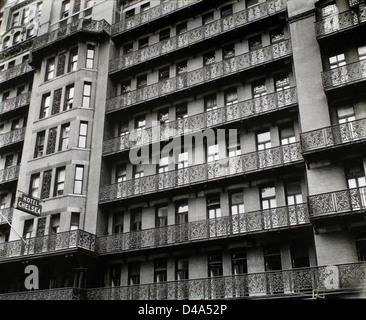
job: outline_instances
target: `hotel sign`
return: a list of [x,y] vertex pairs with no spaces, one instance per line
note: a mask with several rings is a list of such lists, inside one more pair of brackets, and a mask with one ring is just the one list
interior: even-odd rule
[[20,194],[22,195],[17,198],[17,204],[16,208],[20,210],[38,217],[41,215],[41,211],[42,207],[39,203],[39,200],[35,199],[24,194]]

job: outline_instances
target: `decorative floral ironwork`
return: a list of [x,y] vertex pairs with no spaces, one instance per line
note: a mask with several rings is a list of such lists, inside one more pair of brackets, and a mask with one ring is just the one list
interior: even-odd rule
[[256,66],[289,56],[292,52],[291,45],[290,39],[268,46],[252,52],[248,52],[230,59],[223,61],[192,71],[185,73],[186,80],[182,83],[181,76],[172,78],[135,90],[107,100],[106,107],[106,112],[110,112],[129,107],[135,104],[150,100],[192,87],[229,75],[252,68]]
[[91,251],[95,251],[96,236],[83,230],[74,230],[66,232],[61,232],[56,234],[42,235],[32,238],[26,239],[26,243],[20,240],[1,243],[0,246],[0,260],[15,257],[31,255],[37,253],[43,253],[75,248],[82,248]]
[[25,107],[23,106],[29,105],[30,102],[31,92],[27,92],[27,93],[22,94],[10,99],[7,99],[1,102],[0,103],[0,115],[2,115],[6,113],[7,112],[12,111],[18,108]]
[[[286,2],[282,0],[274,0],[262,3],[233,14],[233,15],[212,22],[184,33],[158,43],[125,55],[116,59],[111,60],[109,66],[109,72],[124,69],[155,58],[168,53],[204,40],[251,23],[258,20],[282,11],[286,9]],[[112,28],[121,24],[121,23],[113,25]],[[253,12],[258,12],[258,14],[250,14]]]
[[267,210],[254,211],[241,214],[212,219],[201,220],[187,223],[137,231],[126,233],[100,237],[97,238],[97,250],[99,254],[106,254],[124,251],[128,251],[139,250],[143,248],[158,247],[169,245],[177,245],[187,242],[207,240],[225,236],[241,235],[260,230],[266,230],[305,224],[309,222],[307,204],[299,204],[297,205],[280,207]]
[[366,138],[366,118],[361,119],[336,125],[320,129],[307,132],[301,134],[301,139],[302,149],[304,152],[308,152],[329,147],[336,146],[352,142],[364,141]]
[[0,170],[0,183],[4,183],[19,179],[18,178],[19,172],[19,165],[17,166],[13,166]]
[[356,188],[315,195],[309,196],[309,208],[311,216],[318,216],[330,214],[350,213],[354,212],[356,213],[362,210],[366,210],[366,187],[362,187],[360,188]]
[[1,134],[0,135],[0,148],[4,147],[5,146],[13,144],[24,140],[25,133],[25,129],[27,128],[21,128],[19,129],[13,130],[9,132]]
[[43,176],[43,180],[41,192],[41,199],[44,199],[49,198],[50,194],[51,181],[52,177],[52,170],[48,170],[44,172]]
[[303,161],[300,151],[300,142],[264,150],[227,158],[205,164],[196,165],[162,174],[158,174],[114,184],[106,186],[100,188],[99,199],[102,202],[133,197],[143,194],[156,192],[160,190],[166,190],[185,185],[189,185],[214,180],[221,179],[244,173],[256,172],[267,168],[271,168],[299,161]]
[[60,112],[61,103],[62,89],[58,89],[54,91],[54,94],[52,107],[51,114],[56,114]]
[[57,133],[57,127],[54,127],[49,130],[48,140],[46,154],[51,154],[55,152],[56,143]]
[[356,62],[345,65],[322,73],[322,77],[324,90],[328,90],[358,82],[366,80],[366,60],[362,60]]
[[56,288],[58,289],[38,290],[31,291],[25,292],[17,292],[4,294],[0,294],[0,300],[81,300],[84,292],[82,289],[72,288]]
[[17,77],[34,71],[32,67],[27,63],[29,62],[24,62],[24,63],[11,67],[6,70],[2,71],[0,74],[0,83],[4,82]]
[[207,112],[194,115],[181,120],[172,121],[157,127],[148,128],[141,131],[133,131],[130,133],[104,142],[103,149],[104,154],[126,150],[136,146],[139,146],[165,140],[171,138],[203,130],[210,127],[214,127],[223,124],[238,121],[277,110],[281,108],[289,107],[297,103],[296,87],[283,91],[272,93],[262,97],[239,102],[237,104],[223,107]]
[[357,10],[351,10],[327,17],[321,20],[316,22],[315,27],[316,25],[316,33],[318,38],[319,38],[339,32],[352,27],[357,26],[366,22],[366,12],[365,5],[361,5]]

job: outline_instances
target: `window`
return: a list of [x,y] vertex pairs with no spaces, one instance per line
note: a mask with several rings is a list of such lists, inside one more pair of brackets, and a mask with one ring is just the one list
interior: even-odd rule
[[293,126],[288,126],[280,129],[280,133],[281,145],[285,145],[289,144],[297,142],[296,141],[295,134]]
[[135,210],[131,210],[131,221],[130,230],[133,231],[137,231],[141,230],[142,226],[142,210],[140,209],[133,209]]
[[144,12],[148,10],[150,7],[150,3],[148,2],[149,3],[142,4],[140,8],[140,12]]
[[60,19],[67,18],[69,16],[70,10],[70,0],[64,0],[62,4],[61,14]]
[[233,275],[238,275],[245,274],[248,272],[247,265],[247,254],[245,249],[243,249],[243,250],[235,252],[232,252],[231,256],[232,272]]
[[284,33],[283,28],[280,28],[270,31],[270,38],[271,44],[284,40]]
[[138,131],[144,130],[146,125],[146,120],[144,116],[140,116],[135,119],[135,129]]
[[115,176],[116,183],[118,183],[126,181],[126,165],[124,164],[120,165],[119,164],[116,168],[116,178]]
[[127,93],[127,92],[131,91],[131,80],[128,80],[121,83],[121,94]]
[[42,131],[37,133],[36,144],[34,158],[42,157],[43,156],[45,141],[45,131]]
[[10,95],[10,91],[7,91],[3,93],[2,97],[2,101],[4,101],[8,99]]
[[27,28],[26,37],[27,39],[33,36],[34,34],[34,28],[35,27],[31,26]]
[[208,257],[208,276],[211,277],[222,276],[223,274],[223,270],[222,255],[220,254],[209,254]]
[[23,234],[23,238],[28,239],[32,237],[33,228],[34,220],[32,219],[28,219],[30,220],[25,220],[24,223]]
[[74,93],[74,84],[67,86],[66,89],[65,98],[64,111],[72,109],[73,105]]
[[230,194],[230,211],[231,215],[236,215],[245,213],[244,212],[244,204],[243,193],[239,191],[235,191]]
[[13,15],[12,23],[12,27],[18,26],[19,24],[19,12],[15,13]]
[[358,47],[357,52],[358,50],[358,56],[360,61],[363,60],[365,60],[366,58],[366,46],[361,46],[363,47]]
[[211,219],[217,218],[221,217],[220,195],[219,194],[215,194],[207,197],[207,206],[208,218]]
[[42,100],[41,106],[40,119],[44,118],[49,116],[50,108],[51,98],[51,94],[49,93],[43,95]]
[[84,166],[77,165],[75,171],[74,188],[73,194],[82,194],[83,181],[84,167]]
[[59,233],[60,229],[60,214],[52,214],[50,220],[50,234],[55,234]]
[[158,173],[163,173],[168,171],[169,169],[169,156],[165,156],[167,157],[164,157],[159,160],[158,169]]
[[4,48],[5,50],[8,46],[9,48],[10,41],[10,37],[9,36],[5,38],[4,39]]
[[180,202],[176,204],[176,224],[184,224],[188,223],[188,201],[183,201],[185,202]]
[[346,106],[342,106],[337,108],[337,113],[338,123],[341,124],[349,122],[354,121],[356,120],[355,115],[354,108],[352,105],[348,105]]
[[238,103],[237,89],[235,88],[233,89],[231,89],[225,92],[225,105],[227,106],[231,106]]
[[81,121],[80,123],[79,132],[78,147],[81,148],[86,148],[87,146],[87,136],[88,126],[88,122]]
[[180,62],[176,64],[176,73],[177,75],[187,72],[187,62],[186,60],[181,62]]
[[167,108],[163,109],[158,111],[158,119],[160,123],[160,124],[164,124],[168,122],[169,122],[169,109]]
[[16,43],[20,42],[21,33],[20,32],[16,32],[14,35],[13,40],[13,44],[18,44]]
[[155,261],[154,266],[154,282],[156,283],[163,282],[167,281],[167,261],[168,260],[165,259],[161,260]]
[[93,85],[89,82],[84,82],[83,90],[82,103],[82,107],[84,108],[88,108],[90,107],[91,89],[91,85]]
[[268,131],[257,133],[256,140],[257,138],[257,150],[262,150],[266,149],[271,148],[271,137],[269,129]]
[[121,212],[118,211],[113,213],[112,230],[112,234],[119,234],[123,233],[123,227],[124,213],[123,211]]
[[139,45],[139,49],[142,49],[148,46],[149,44],[149,37],[145,37],[143,38],[142,38],[138,41]]
[[176,34],[179,35],[187,31],[187,22],[185,22],[178,24],[176,27]]
[[264,255],[265,269],[265,271],[270,271],[281,270],[282,268],[281,258],[280,247],[276,244],[272,243],[272,244],[266,246],[263,251]]
[[295,181],[293,182],[289,182],[285,184],[286,204],[289,205],[294,205],[303,203],[303,200],[301,188],[301,184],[299,181]]
[[78,51],[79,50],[75,49],[70,51],[69,59],[68,72],[76,71],[77,69]]
[[345,54],[343,53],[337,55],[329,57],[329,65],[330,69],[333,69],[346,65]]
[[170,29],[168,28],[169,29],[165,29],[159,32],[159,40],[160,42],[166,40],[170,38]]
[[164,80],[169,79],[169,67],[165,67],[159,70],[159,81],[163,81]]
[[127,19],[133,17],[135,14],[135,9],[131,9],[125,12],[125,18]]
[[253,6],[257,4],[258,4],[259,0],[246,0],[246,7],[248,8]]
[[78,212],[72,212],[71,216],[70,227],[70,231],[79,229],[79,227],[80,213]]
[[212,52],[209,52],[203,55],[203,64],[204,66],[209,65],[215,62],[215,51],[210,51]]
[[227,153],[228,157],[232,157],[241,155],[241,148],[240,139],[240,135],[237,135],[235,141],[232,136],[231,140],[229,134],[226,138],[227,146]]
[[11,131],[12,131],[16,130],[20,128],[20,119],[16,119],[12,121],[11,127]]
[[94,65],[95,45],[88,45],[87,47],[86,64],[86,68],[92,69]]
[[204,100],[205,112],[213,111],[211,110],[217,109],[216,96],[214,93],[213,95],[211,95],[204,97]]
[[70,123],[68,123],[61,126],[60,142],[59,145],[59,151],[67,150],[68,149],[69,141],[70,127]]
[[256,50],[262,48],[262,36],[260,35],[253,37],[249,39],[249,50],[251,51]]
[[188,117],[187,103],[183,103],[176,106],[176,118],[177,120],[181,120]]
[[30,194],[32,198],[36,198],[37,199],[39,198],[39,194],[40,178],[40,173],[36,173],[36,174],[31,175],[30,185],[29,194]]
[[22,20],[21,24],[24,25],[28,23],[29,21],[29,11],[30,13],[29,7],[26,7],[23,11]]
[[54,78],[55,74],[55,58],[52,58],[47,60],[46,70],[45,81],[49,80]]
[[202,24],[204,25],[209,23],[213,21],[214,19],[214,12],[212,12],[214,11],[210,12],[206,14],[205,13],[202,17]]
[[137,77],[137,88],[141,88],[147,85],[147,74],[143,74],[145,75],[141,75]]
[[129,129],[128,124],[126,121],[122,121],[118,123],[118,136],[125,136],[129,133]]
[[133,43],[129,43],[125,45],[124,44],[123,50],[123,54],[125,55],[129,54],[133,52]]
[[13,154],[11,155],[6,156],[5,161],[4,167],[5,169],[10,167],[13,166],[13,160],[14,156]]
[[229,45],[223,48],[223,59],[229,59],[234,57],[235,55],[235,45],[233,44],[231,45]]
[[219,145],[217,144],[213,144],[215,145],[208,145],[207,148],[207,162],[210,162],[214,161],[219,160]]
[[54,196],[59,196],[64,194],[65,180],[65,167],[61,167],[56,169],[56,175],[54,192]]
[[140,165],[135,165],[134,168],[134,179],[138,179],[144,177],[144,172],[142,164],[138,164]]
[[166,205],[162,206],[160,206],[156,208],[156,226],[157,228],[167,226],[168,222],[168,206]]
[[175,265],[176,272],[175,273],[175,280],[184,280],[189,279],[189,262],[187,258],[180,258],[176,260]]
[[272,208],[274,208],[277,206],[276,199],[275,187],[270,186],[268,187],[264,187],[260,188],[261,204],[261,209],[264,210]]
[[323,7],[322,7],[321,11],[322,13],[322,17],[324,18],[338,13],[338,9],[335,3],[334,4],[330,4]]
[[254,83],[252,83],[252,92],[253,98],[258,98],[267,94],[266,89],[265,80],[261,80]]
[[40,17],[42,13],[42,7],[43,3],[42,2],[38,2],[37,5],[37,16]]
[[353,164],[350,166],[346,166],[345,170],[345,174],[347,179],[348,188],[350,189],[357,188],[362,188],[360,191],[359,195],[361,199],[361,204],[355,204],[351,207],[355,208],[359,208],[360,205],[362,206],[366,206],[366,193],[365,195],[366,179],[365,174],[362,162],[358,163],[360,164]]
[[289,89],[290,87],[290,82],[289,75],[287,74],[279,74],[281,75],[277,75],[274,80],[275,82],[275,91],[277,92]]
[[221,8],[220,10],[221,14],[221,18],[224,18],[233,14],[233,12],[232,5],[228,5],[226,6]]
[[8,69],[9,69],[15,66],[15,60],[13,60],[9,62],[8,65]]
[[140,284],[140,264],[138,263],[132,263],[128,265],[128,285],[136,285]]

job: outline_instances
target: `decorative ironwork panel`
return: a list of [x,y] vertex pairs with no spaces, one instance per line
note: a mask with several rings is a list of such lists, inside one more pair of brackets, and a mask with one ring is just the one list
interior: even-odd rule
[[48,139],[46,154],[51,154],[55,152],[56,143],[57,133],[57,127],[53,128],[52,128],[49,130]]
[[64,74],[65,70],[65,64],[66,58],[66,54],[60,54],[58,57],[56,72],[56,76],[59,76]]
[[51,113],[52,115],[60,112],[61,103],[62,89],[58,89],[54,91],[53,101]]
[[43,176],[43,180],[41,192],[41,199],[45,199],[50,197],[50,191],[52,175],[52,170],[48,170],[44,172]]

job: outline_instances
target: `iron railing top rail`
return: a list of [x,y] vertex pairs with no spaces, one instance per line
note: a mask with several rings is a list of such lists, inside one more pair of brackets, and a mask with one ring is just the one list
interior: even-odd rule
[[146,24],[152,21],[160,18],[168,14],[178,11],[182,9],[198,3],[205,0],[184,0],[182,1],[167,1],[159,5],[150,8],[131,17],[127,18],[123,17],[122,20],[112,25],[111,30],[111,35],[112,37],[141,26]]
[[27,61],[9,68],[0,72],[0,83],[4,82],[22,75],[32,71],[34,71],[33,67],[29,65]]
[[[131,67],[149,60],[156,58],[162,54],[171,52],[205,40],[232,30],[245,25],[258,21],[262,21],[263,18],[268,17],[286,10],[286,1],[280,0],[270,0],[242,10],[226,17],[221,18],[172,37],[166,40],[160,41],[149,46],[110,60],[109,63],[109,73]],[[173,44],[167,51],[163,49],[168,43]],[[185,38],[189,39],[187,41],[183,41],[181,45],[179,45],[179,39],[183,39]],[[126,63],[129,58],[134,63]],[[205,30],[210,30],[206,35]],[[140,55],[143,52],[148,54]]]
[[366,17],[362,17],[361,13],[354,10],[348,10],[325,17],[320,20],[315,21],[315,25],[317,37],[319,38],[337,33],[362,24],[366,22]]
[[[172,137],[176,137],[198,132],[204,129],[242,120],[267,113],[276,110],[288,107],[297,103],[296,87],[292,87],[292,88],[281,91],[270,93],[260,97],[240,101],[229,106],[219,107],[210,111],[203,112],[189,116],[186,118],[174,120],[160,125],[147,128],[141,131],[133,130],[127,133],[122,136],[118,136],[110,139],[104,140],[104,144],[125,139],[129,142],[125,145],[119,146],[123,148],[116,150],[103,150],[103,154],[107,154],[111,152],[118,151],[127,150],[133,146],[144,145],[159,141],[161,140],[161,133],[166,131],[170,132],[162,139],[166,139]],[[229,117],[226,115],[226,111],[230,108],[235,109],[250,104],[251,104],[251,109],[247,111],[247,115],[240,111],[238,116],[233,115]],[[144,131],[147,135],[151,132],[156,132],[158,135],[155,140],[153,137],[147,141],[143,139],[136,141],[132,138],[134,134],[143,134]],[[199,127],[192,126],[179,130],[178,125],[182,123],[189,123],[198,118],[204,121]],[[209,115],[222,115],[225,114],[223,121],[213,121],[210,123],[207,119]],[[268,106],[264,105],[271,99],[273,99],[273,105]],[[291,96],[290,98],[286,98],[287,94]],[[279,100],[282,95],[281,104]],[[170,134],[171,130],[174,133]]]
[[0,102],[0,114],[3,114],[10,111],[24,106],[30,103],[31,91],[28,92],[9,99],[4,100]]
[[[125,232],[118,234],[98,236],[97,241],[97,250],[98,254],[105,254],[114,253],[117,251],[125,251],[138,250],[153,247],[176,245],[199,241],[205,241],[222,237],[235,236],[241,236],[244,234],[256,233],[265,230],[271,230],[302,225],[307,225],[311,222],[308,217],[308,206],[306,202],[300,204],[283,206],[267,209],[251,211],[234,215],[198,220],[180,224],[175,224],[133,231]],[[152,234],[151,242],[137,245],[123,245],[121,241],[118,246],[111,249],[105,241],[124,238],[127,241],[143,234]],[[168,238],[169,230],[176,233],[177,238]],[[196,227],[204,229],[198,232],[194,232]],[[156,237],[162,236],[163,241],[159,242]],[[249,224],[251,220],[255,220],[254,226]],[[245,220],[247,225],[241,225]],[[293,212],[295,216],[289,217]],[[221,229],[223,223],[225,228]]]
[[366,58],[365,60],[361,60],[346,64],[346,65],[332,69],[321,72],[324,90],[328,90],[339,87],[345,86],[359,81],[366,80]]
[[[172,170],[162,173],[155,174],[106,185],[100,188],[99,199],[100,203],[107,201],[112,201],[115,199],[121,199],[111,197],[111,188],[115,188],[128,184],[139,185],[147,182],[148,188],[143,192],[148,193],[171,189],[175,187],[182,187],[219,179],[241,175],[245,173],[256,172],[260,170],[268,169],[289,164],[293,164],[304,160],[300,152],[300,142],[297,142],[289,144],[252,152],[236,156],[228,157],[222,159],[204,163],[192,165],[185,168]],[[178,172],[195,172],[196,168],[199,172],[201,170],[198,178],[193,179],[188,182],[184,181],[180,185],[176,180]],[[240,163],[239,169],[235,167],[235,172],[231,172],[228,164],[237,162]],[[212,171],[212,178],[207,170],[215,168],[221,168],[225,173]],[[137,193],[133,192],[131,194],[120,198],[127,198],[137,196],[142,192]],[[159,187],[159,177],[163,178],[164,187]],[[167,175],[174,176],[174,183],[170,182]],[[104,193],[108,194],[108,197],[104,199],[100,196]],[[247,160],[250,164],[244,164]],[[260,155],[264,158],[259,159]],[[268,158],[266,161],[266,155]],[[261,164],[261,159],[263,163]]]
[[352,142],[352,143],[366,139],[366,118],[363,118],[352,121],[346,122],[341,124],[337,124],[313,130],[304,132],[300,134],[301,140],[301,144],[303,153],[311,152],[311,151],[319,149],[323,149],[329,147],[337,146],[348,143]]
[[82,18],[78,20],[65,25],[54,30],[48,32],[42,35],[38,36],[34,39],[33,46],[32,50],[33,52],[52,44],[79,32],[88,32],[99,33],[106,32],[109,36],[111,27],[109,23],[105,19],[98,20],[94,20]]
[[38,300],[74,300],[78,294],[80,292],[84,290],[79,288],[71,287],[66,287],[62,288],[44,289],[22,292],[0,293],[0,300],[33,300],[34,298]]
[[239,72],[251,69],[258,66],[291,56],[292,50],[291,43],[291,39],[286,39],[279,42],[261,48],[238,55],[229,59],[210,64],[197,69],[186,72],[180,75],[139,88],[108,99],[106,106],[106,113],[129,107],[178,92],[221,78],[235,74]]

